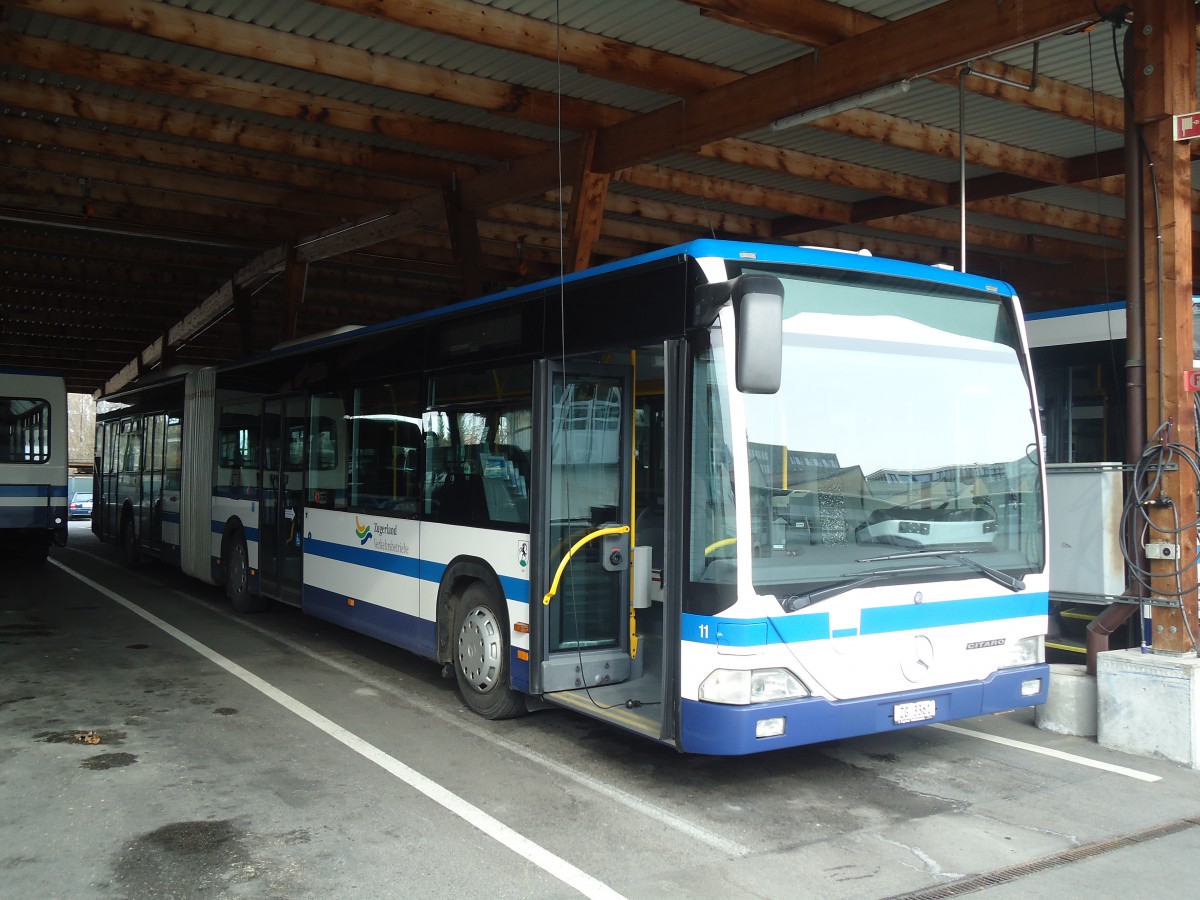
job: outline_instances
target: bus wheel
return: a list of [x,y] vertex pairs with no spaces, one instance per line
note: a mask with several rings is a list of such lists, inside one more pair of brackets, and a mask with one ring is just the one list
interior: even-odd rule
[[142,561],[142,557],[137,545],[136,534],[132,518],[127,516],[123,521],[121,532],[120,545],[123,559],[127,566],[134,568],[138,567]]
[[254,613],[266,611],[270,605],[270,599],[251,594],[249,587],[249,573],[248,554],[244,537],[236,531],[229,540],[225,554],[226,564],[226,578],[225,582],[226,594],[234,610],[241,613]]
[[45,564],[47,562],[52,539],[48,538],[44,539],[34,538],[28,545],[27,559],[29,563],[36,566]]
[[476,713],[488,719],[505,719],[525,712],[524,696],[509,686],[508,644],[506,619],[491,591],[479,582],[474,582],[465,590],[457,606],[455,630],[454,669],[461,694],[467,706]]

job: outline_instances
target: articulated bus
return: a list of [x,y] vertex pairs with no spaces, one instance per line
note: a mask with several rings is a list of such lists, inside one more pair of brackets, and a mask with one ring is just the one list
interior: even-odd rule
[[68,423],[65,383],[61,376],[0,369],[0,540],[6,549],[11,549],[35,561],[44,561],[52,544],[65,545],[67,537]]
[[1046,700],[1047,557],[1041,443],[1020,308],[1008,285],[931,267],[817,249],[702,240],[411,317],[285,346],[260,356],[162,379],[118,394],[98,424],[97,534],[120,545],[131,562],[156,556],[224,589],[235,610],[253,612],[279,601],[441,663],[453,671],[466,706],[486,718],[503,718],[546,706],[566,707],[690,753],[744,754],[1036,705]]

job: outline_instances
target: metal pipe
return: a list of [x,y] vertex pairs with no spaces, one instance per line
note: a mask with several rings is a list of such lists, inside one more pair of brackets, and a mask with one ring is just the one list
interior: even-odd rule
[[965,78],[973,72],[969,63],[960,70],[958,106],[959,120],[959,149],[960,213],[960,272],[967,273],[966,258],[967,238],[966,233],[966,172],[965,151],[966,147],[965,130]]
[[1031,71],[1031,79],[1029,84],[1024,84],[1009,78],[972,69],[969,62],[967,66],[969,73],[981,78],[1030,92],[1036,89],[1038,82],[1038,63],[1040,47],[1040,43],[1034,43]]
[[[1126,479],[1133,477],[1132,468],[1140,459],[1145,446],[1147,432],[1145,386],[1143,259],[1142,234],[1143,204],[1141,147],[1137,130],[1133,91],[1128,81],[1135,76],[1133,31],[1131,27],[1125,33],[1125,141],[1124,150],[1125,172],[1126,276],[1126,448]],[[1096,670],[1096,654],[1109,650],[1109,636],[1139,608],[1131,604],[1114,604],[1107,607],[1087,626],[1087,673],[1094,675]],[[1135,517],[1130,517],[1130,529],[1135,533],[1127,535],[1125,543],[1133,557],[1130,563],[1140,569],[1145,569],[1144,554],[1136,533]],[[1127,580],[1126,593],[1143,599],[1146,593],[1139,579]]]
[[1140,608],[1136,605],[1124,603],[1117,603],[1108,606],[1088,624],[1086,631],[1086,670],[1089,675],[1096,675],[1096,653],[1107,651],[1109,647],[1109,636]]
[[[1132,86],[1127,84],[1125,94],[1125,125],[1124,136],[1126,263],[1126,364],[1127,431],[1125,460],[1130,466],[1137,463],[1144,449],[1147,437],[1145,368],[1145,346],[1144,261],[1143,257],[1142,226],[1144,215],[1144,198],[1142,180],[1142,151],[1136,123],[1136,113]],[[1133,54],[1133,28],[1125,33],[1126,80],[1134,77]]]
[[966,256],[967,240],[966,217],[967,216],[965,110],[965,78],[972,75],[1030,92],[1037,88],[1038,80],[1038,66],[1040,43],[1034,43],[1033,50],[1031,80],[1028,85],[1000,76],[982,72],[972,68],[972,61],[967,61],[960,71],[958,106],[959,122],[960,240],[960,271],[967,272]]

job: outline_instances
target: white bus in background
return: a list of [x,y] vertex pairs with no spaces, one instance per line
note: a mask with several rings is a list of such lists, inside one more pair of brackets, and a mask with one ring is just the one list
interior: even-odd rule
[[44,560],[52,544],[64,545],[67,539],[68,421],[65,384],[62,377],[0,368],[0,540],[6,550],[14,550],[33,560]]
[[235,608],[250,613],[280,601],[449,666],[468,707],[489,719],[559,705],[690,753],[746,754],[1040,704],[1049,689],[1043,646],[1048,606],[1043,464],[1020,307],[1008,285],[931,267],[806,248],[701,240],[410,317],[305,342],[104,398],[122,405],[98,422],[97,534],[122,545],[131,561],[153,555],[224,588]]

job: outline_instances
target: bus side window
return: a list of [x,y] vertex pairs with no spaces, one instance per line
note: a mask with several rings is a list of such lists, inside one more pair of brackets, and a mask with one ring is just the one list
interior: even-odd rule
[[[349,417],[341,414],[341,420],[349,422],[349,434],[337,440],[348,445],[348,507],[395,516],[414,517],[421,511],[422,490],[421,473],[421,449],[423,445],[419,415],[416,411],[419,381],[414,380],[362,387],[355,391]],[[341,435],[336,423],[339,417],[326,410],[333,433]]]

